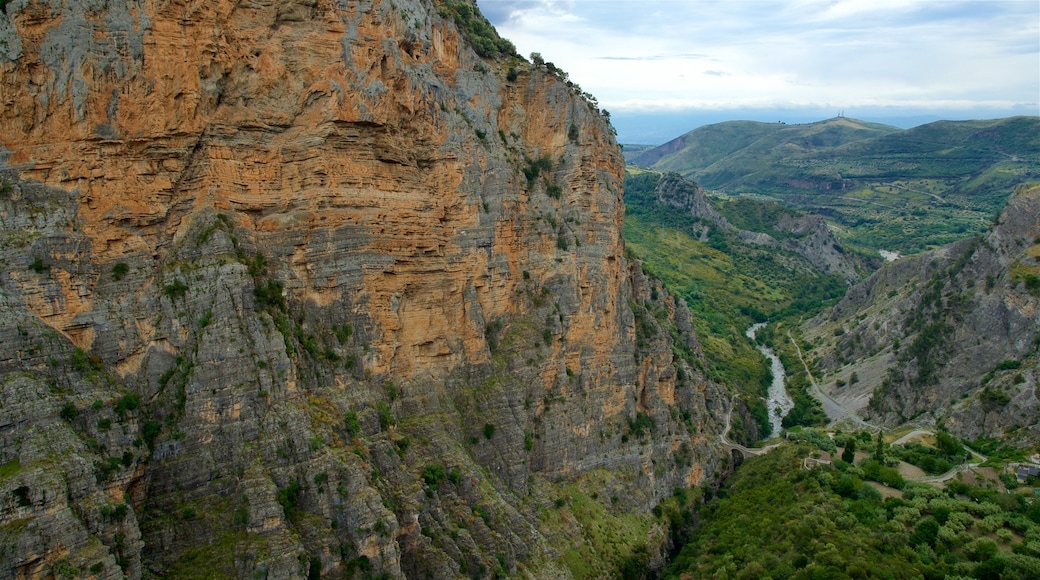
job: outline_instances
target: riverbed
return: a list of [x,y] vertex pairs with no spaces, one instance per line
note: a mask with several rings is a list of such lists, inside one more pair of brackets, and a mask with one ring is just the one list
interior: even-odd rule
[[[768,390],[768,395],[766,403],[769,413],[769,419],[772,430],[771,437],[778,437],[781,431],[783,418],[793,408],[794,403],[788,394],[785,387],[785,373],[784,368],[780,360],[770,348],[756,344],[757,349],[770,361],[772,376],[772,382]],[[764,322],[754,324],[746,330],[746,336],[755,342],[756,332],[768,324]]]

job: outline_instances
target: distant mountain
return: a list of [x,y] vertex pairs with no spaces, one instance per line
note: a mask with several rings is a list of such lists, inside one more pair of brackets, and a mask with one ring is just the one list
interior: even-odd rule
[[735,121],[701,127],[663,145],[629,156],[628,163],[661,171],[673,171],[700,182],[704,187],[734,195],[753,194],[781,201],[799,209],[818,212],[828,218],[844,241],[863,250],[892,250],[913,254],[982,232],[1018,183],[1040,178],[1040,117],[1020,117],[983,121],[939,121],[908,130],[841,117],[815,123],[796,125]]
[[754,175],[760,173],[764,166],[797,155],[835,147],[900,131],[898,128],[841,117],[815,123],[794,125],[749,121],[732,121],[700,127],[656,148],[646,150],[628,162],[661,171],[673,171],[695,179],[707,188],[720,188],[734,180],[724,175]]

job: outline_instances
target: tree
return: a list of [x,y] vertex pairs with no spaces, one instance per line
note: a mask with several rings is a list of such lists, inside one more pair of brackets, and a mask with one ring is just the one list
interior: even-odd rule
[[937,447],[951,459],[960,460],[964,458],[965,452],[963,447],[956,437],[944,430],[936,432],[936,437]]
[[873,455],[873,459],[878,462],[884,464],[883,436],[880,430],[877,435],[876,446]]
[[855,439],[850,438],[846,444],[841,456],[842,461],[847,462],[845,463],[853,464],[855,459],[855,452],[856,448]]

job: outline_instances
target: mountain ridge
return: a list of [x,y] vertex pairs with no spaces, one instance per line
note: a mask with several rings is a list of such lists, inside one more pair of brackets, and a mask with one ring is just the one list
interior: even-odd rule
[[980,233],[1001,209],[1004,200],[1018,184],[1040,178],[1040,117],[1015,117],[984,121],[941,121],[903,130],[841,117],[802,126],[748,122],[721,123],[696,129],[666,145],[628,156],[628,161],[655,170],[677,172],[713,190],[730,195],[756,195],[824,216],[842,240],[860,253],[875,254],[880,250],[911,254]]

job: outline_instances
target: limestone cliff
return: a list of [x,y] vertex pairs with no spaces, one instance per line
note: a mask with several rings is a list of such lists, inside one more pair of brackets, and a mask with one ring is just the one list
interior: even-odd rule
[[143,575],[290,578],[312,574],[414,576],[568,575],[568,558],[595,534],[568,507],[565,490],[578,488],[605,516],[641,522],[591,569],[606,575],[637,545],[658,554],[668,537],[647,511],[677,488],[714,481],[725,467],[718,436],[730,403],[722,389],[704,378],[688,312],[626,257],[620,236],[622,159],[610,126],[595,106],[556,73],[508,54],[487,59],[488,27],[474,7],[460,0],[209,0],[12,0],[0,20],[0,263],[0,578],[87,574],[100,578]]
[[829,311],[807,324],[806,331],[831,395],[849,406],[863,409],[870,417],[891,426],[908,420],[930,423],[942,418],[950,431],[973,440],[980,437],[1008,437],[1023,444],[1034,444],[1040,432],[1040,404],[1036,392],[1040,343],[1040,187],[1021,187],[1008,201],[1006,207],[990,231],[984,235],[889,264],[852,289]]

